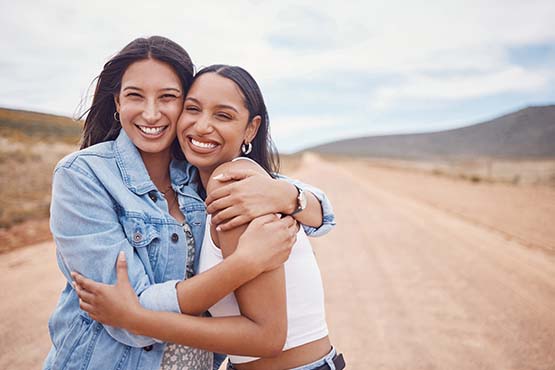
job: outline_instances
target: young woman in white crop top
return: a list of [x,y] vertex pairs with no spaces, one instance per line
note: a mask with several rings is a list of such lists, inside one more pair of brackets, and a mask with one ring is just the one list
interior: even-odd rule
[[[345,366],[342,356],[337,354],[330,343],[325,319],[323,289],[319,270],[308,239],[302,228],[290,236],[297,239],[289,258],[285,264],[271,271],[262,273],[211,307],[210,314],[214,317],[205,319],[218,322],[222,329],[219,333],[216,324],[213,333],[206,333],[204,338],[191,339],[191,321],[187,321],[189,316],[141,310],[132,299],[133,292],[129,289],[123,294],[121,288],[117,298],[126,302],[128,320],[119,319],[117,324],[137,334],[158,338],[165,341],[195,346],[211,350],[224,348],[229,355],[228,369],[247,370],[263,370],[298,369],[308,370],[323,369],[341,370]],[[184,110],[178,122],[177,134],[182,149],[188,161],[197,168],[200,179],[208,194],[207,203],[211,197],[219,198],[221,202],[232,202],[223,194],[234,180],[227,176],[236,170],[257,172],[272,176],[277,172],[277,157],[269,135],[268,116],[260,89],[250,74],[240,67],[215,65],[203,69],[197,74],[185,100]],[[207,222],[200,258],[199,273],[212,268],[234,252],[242,235],[249,230],[247,225],[224,231]],[[303,203],[298,208],[290,211],[297,213],[296,218],[305,224],[317,226],[322,223],[322,217],[310,212],[302,216]],[[107,299],[97,299],[90,309],[97,312],[115,296],[106,292]],[[266,215],[250,222],[262,228],[269,220],[280,215]],[[299,201],[318,202],[314,197],[305,198],[299,189]],[[118,274],[120,289],[125,283]],[[217,337],[218,346],[210,344]],[[234,328],[231,332],[223,328]],[[215,213],[212,217],[222,217]]]
[[[328,333],[324,308],[324,293],[320,273],[312,248],[304,231],[301,227],[297,234],[297,239],[288,260],[284,265],[285,275],[287,326],[287,337],[282,350],[288,350],[326,337]],[[204,238],[199,261],[199,272],[205,271],[222,262],[224,257],[221,248],[215,244],[213,236],[218,237],[210,223],[210,216],[208,216]],[[241,312],[234,294],[229,294],[209,309],[210,314],[215,317],[240,316]],[[229,357],[231,362],[236,365],[257,360],[257,358],[230,354]],[[254,163],[236,163],[242,167],[257,169],[259,166]],[[241,160],[253,160],[245,157],[240,157],[232,161]]]

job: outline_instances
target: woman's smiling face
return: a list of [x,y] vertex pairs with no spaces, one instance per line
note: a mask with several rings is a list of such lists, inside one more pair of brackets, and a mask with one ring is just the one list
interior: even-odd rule
[[202,172],[211,173],[218,165],[232,160],[240,155],[240,149],[243,142],[251,142],[255,136],[260,122],[260,117],[256,117],[249,123],[249,112],[245,105],[243,96],[237,85],[231,80],[214,73],[206,73],[197,78],[191,87],[185,100],[183,112],[179,119],[177,133],[179,142],[187,160]]
[[133,143],[142,152],[155,154],[171,150],[171,145],[174,140],[178,118],[183,108],[183,90],[179,77],[170,65],[154,59],[145,59],[131,64],[126,70],[122,77],[120,94],[115,97],[116,107],[120,117],[121,125]]

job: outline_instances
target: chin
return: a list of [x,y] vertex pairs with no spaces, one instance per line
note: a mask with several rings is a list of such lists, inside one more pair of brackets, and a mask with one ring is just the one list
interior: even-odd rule
[[153,145],[147,145],[138,145],[137,146],[141,151],[146,153],[153,154],[161,153],[172,150],[171,149],[171,144],[169,145],[161,145],[157,144]]
[[198,170],[203,171],[207,170],[208,171],[213,171],[219,164],[223,163],[216,160],[212,158],[205,158],[197,156],[193,154],[189,154],[185,153],[185,156],[187,160],[191,165],[195,166]]
[[189,163],[196,167],[200,170],[202,170],[206,168],[209,168],[213,166],[213,161],[210,160],[205,158],[200,158],[193,155],[189,155],[185,154],[186,158]]

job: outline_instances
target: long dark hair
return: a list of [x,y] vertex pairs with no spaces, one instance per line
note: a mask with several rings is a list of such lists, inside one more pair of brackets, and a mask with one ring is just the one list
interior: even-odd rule
[[195,79],[204,74],[209,73],[214,73],[231,80],[238,86],[242,93],[244,104],[249,112],[248,124],[250,124],[254,117],[261,116],[261,122],[256,135],[252,142],[252,151],[246,156],[254,160],[266,170],[271,175],[278,173],[280,164],[279,155],[271,138],[269,127],[269,118],[266,106],[260,88],[252,76],[247,71],[240,67],[219,64],[209,66],[202,69],[195,75]]
[[[120,93],[122,77],[129,65],[135,62],[151,58],[166,63],[171,66],[179,77],[182,85],[183,94],[186,94],[192,82],[194,73],[194,66],[187,52],[176,43],[164,37],[158,36],[152,36],[148,38],[138,38],[132,41],[106,63],[102,71],[96,79],[97,83],[91,106],[80,117],[87,115],[83,129],[81,144],[82,149],[98,143],[115,139],[121,130],[121,126],[114,116],[116,109],[114,97]],[[172,145],[174,157],[184,158],[176,140]]]

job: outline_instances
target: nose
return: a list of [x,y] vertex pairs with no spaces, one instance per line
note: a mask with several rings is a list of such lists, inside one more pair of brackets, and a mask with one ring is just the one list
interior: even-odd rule
[[196,131],[199,135],[204,135],[210,133],[213,129],[209,115],[203,114],[196,120],[194,127]]
[[157,122],[161,117],[161,113],[159,109],[158,104],[154,101],[150,100],[146,102],[146,104],[142,113],[143,119],[148,123],[153,124]]

